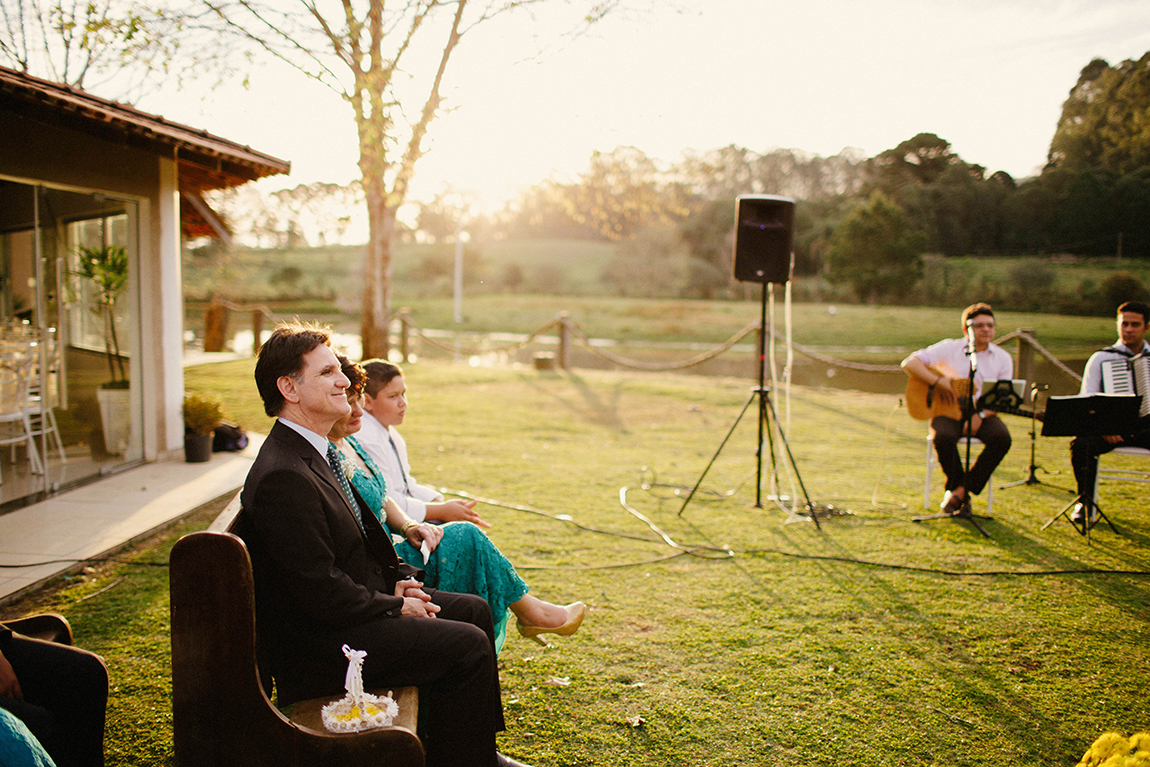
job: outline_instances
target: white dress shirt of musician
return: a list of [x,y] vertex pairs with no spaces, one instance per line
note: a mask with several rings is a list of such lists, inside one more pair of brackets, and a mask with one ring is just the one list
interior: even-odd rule
[[[388,497],[413,520],[423,522],[469,521],[481,527],[490,528],[490,524],[475,510],[476,501],[448,500],[432,487],[420,484],[412,476],[406,443],[395,427],[403,422],[407,409],[406,386],[401,369],[389,363],[373,360],[362,363],[368,374],[368,383],[363,395],[362,405],[365,412],[356,439],[378,465],[386,479]],[[381,387],[378,376],[382,368],[389,379]]]
[[[970,368],[968,350],[968,338],[959,338],[940,341],[913,354],[926,366],[935,366],[943,361],[954,371],[959,379],[969,378]],[[1001,380],[1013,378],[1013,361],[1011,355],[993,342],[987,342],[986,348],[976,352],[976,367],[974,379],[974,391],[976,395],[982,392],[983,382],[988,381],[992,383]],[[953,387],[949,380],[938,380],[939,385]],[[986,412],[979,415],[985,418]]]

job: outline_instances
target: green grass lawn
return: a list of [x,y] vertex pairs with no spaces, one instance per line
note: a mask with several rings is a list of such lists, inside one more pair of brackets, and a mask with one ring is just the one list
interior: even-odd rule
[[[501,657],[507,730],[500,749],[539,767],[554,765],[1073,765],[1101,733],[1150,728],[1147,670],[1150,661],[1150,515],[1143,485],[1107,483],[1103,507],[1120,532],[1097,526],[1090,545],[1063,520],[1039,530],[1070,498],[1049,484],[998,490],[986,540],[963,521],[920,522],[925,426],[909,419],[894,396],[804,388],[793,391],[787,434],[801,478],[814,501],[844,512],[813,524],[789,519],[774,503],[754,507],[755,423],[750,416],[735,430],[698,496],[681,515],[676,489],[694,484],[748,397],[748,380],[580,370],[567,374],[422,363],[406,367],[411,405],[404,431],[420,480],[546,511],[546,515],[486,505],[491,537],[519,568],[536,595],[558,602],[584,599],[592,610],[580,633],[543,648],[512,635]],[[112,673],[108,742],[109,765],[171,763],[166,572],[162,565],[177,534],[208,524],[209,509],[136,551],[137,565],[104,564],[13,609],[58,608],[72,620],[78,643],[105,655]],[[187,388],[220,392],[231,415],[251,429],[267,428],[251,382],[251,361],[190,368]],[[1029,458],[1028,421],[1010,418],[1015,445],[994,478],[999,484],[1025,476]],[[1039,474],[1047,482],[1069,486],[1066,439],[1038,439],[1037,463],[1059,475]],[[789,409],[780,392],[775,399],[781,418]],[[780,461],[783,493],[793,493]],[[643,518],[679,545],[673,549]]]

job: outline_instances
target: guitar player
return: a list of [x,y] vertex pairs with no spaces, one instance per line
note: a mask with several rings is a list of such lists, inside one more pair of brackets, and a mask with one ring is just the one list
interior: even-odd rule
[[[1097,469],[1097,457],[1119,446],[1150,447],[1150,430],[1144,428],[1125,435],[1081,435],[1073,438],[1070,443],[1071,461],[1081,501],[1075,505],[1071,518],[1076,523],[1084,523],[1089,515],[1089,524],[1093,524],[1100,517],[1093,503]],[[1087,362],[1079,394],[1104,393],[1102,368],[1105,361],[1129,358],[1144,352],[1150,352],[1150,344],[1144,339],[1150,317],[1150,308],[1143,302],[1129,301],[1120,305],[1117,310],[1118,339],[1116,343],[1093,354]]]
[[[968,378],[970,371],[969,347],[972,343],[975,351],[975,395],[981,390],[983,381],[993,382],[1013,377],[1013,362],[1009,353],[992,343],[996,328],[993,310],[987,303],[977,303],[965,308],[961,317],[964,337],[944,340],[911,354],[900,365],[907,374],[924,382],[930,389],[931,395],[947,405],[956,401],[954,380]],[[938,461],[947,478],[946,489],[940,508],[944,514],[967,514],[971,512],[970,497],[982,491],[994,470],[1010,449],[1011,437],[1007,428],[993,411],[981,411],[972,416],[969,432],[984,443],[984,448],[967,474],[959,454],[958,441],[963,434],[963,421],[944,415],[938,415],[930,419]]]

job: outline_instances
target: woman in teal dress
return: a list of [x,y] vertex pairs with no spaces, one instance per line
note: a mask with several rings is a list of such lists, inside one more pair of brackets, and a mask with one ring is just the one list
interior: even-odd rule
[[425,585],[441,590],[475,594],[487,600],[495,620],[496,648],[501,651],[505,640],[509,611],[516,614],[518,633],[546,645],[540,634],[572,635],[579,627],[588,610],[582,601],[563,606],[541,600],[527,593],[529,588],[510,563],[480,529],[470,522],[452,522],[442,525],[422,524],[412,520],[387,498],[385,481],[378,467],[352,436],[359,428],[363,412],[359,402],[366,376],[359,366],[340,356],[342,371],[352,382],[347,391],[351,412],[336,422],[328,436],[341,454],[345,473],[370,510],[392,533],[397,553],[405,561],[426,571]]

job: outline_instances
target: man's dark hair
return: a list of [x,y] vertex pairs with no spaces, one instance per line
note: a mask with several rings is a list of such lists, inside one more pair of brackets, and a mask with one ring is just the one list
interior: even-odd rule
[[265,413],[271,417],[277,417],[286,402],[276,384],[283,375],[297,378],[303,367],[303,357],[320,345],[330,345],[330,333],[326,327],[316,324],[295,321],[277,325],[266,342],[261,346],[255,368],[255,378],[258,390],[264,404]]
[[970,320],[980,315],[986,315],[992,318],[995,316],[991,306],[988,304],[979,302],[969,306],[962,312],[962,325],[964,330],[969,327]]
[[341,372],[349,379],[350,383],[347,389],[348,393],[358,396],[362,395],[367,378],[366,374],[362,366],[352,361],[342,354],[335,355],[341,366]]
[[381,359],[371,359],[360,363],[367,377],[365,390],[368,396],[373,398],[395,378],[403,375],[403,371],[399,366]]
[[1116,311],[1119,316],[1124,312],[1140,313],[1143,317],[1144,323],[1150,323],[1150,306],[1142,302],[1136,301],[1127,301],[1120,305]]

